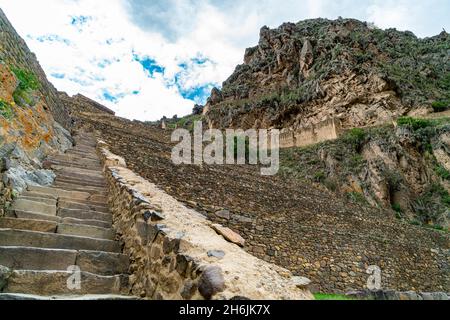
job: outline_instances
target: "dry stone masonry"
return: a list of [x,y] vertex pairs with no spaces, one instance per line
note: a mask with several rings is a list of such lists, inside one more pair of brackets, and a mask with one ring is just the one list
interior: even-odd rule
[[272,264],[267,263],[245,252],[236,244],[228,241],[238,238],[229,230],[219,226],[213,226],[206,218],[195,211],[188,208],[152,184],[125,167],[125,161],[110,152],[102,141],[99,151],[105,164],[105,172],[109,187],[109,199],[114,218],[114,225],[124,243],[124,252],[131,258],[131,267],[130,286],[134,295],[154,299],[231,299],[236,298],[259,299],[293,299],[300,300],[313,298],[307,287],[310,280],[294,276],[287,270]]

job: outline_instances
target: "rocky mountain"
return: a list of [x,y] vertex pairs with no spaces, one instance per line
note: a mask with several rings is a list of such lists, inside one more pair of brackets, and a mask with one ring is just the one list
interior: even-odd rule
[[238,127],[242,128],[259,127],[294,128],[318,123],[330,117],[340,119],[344,128],[368,126],[385,123],[402,115],[426,114],[432,110],[432,106],[444,108],[448,106],[450,97],[450,35],[444,31],[436,37],[420,39],[410,32],[401,32],[394,29],[381,30],[370,24],[351,19],[340,19],[332,21],[323,18],[292,23],[285,23],[276,29],[262,28],[258,45],[246,50],[243,64],[238,66],[233,74],[224,82],[221,90],[213,89],[203,114],[212,127]]

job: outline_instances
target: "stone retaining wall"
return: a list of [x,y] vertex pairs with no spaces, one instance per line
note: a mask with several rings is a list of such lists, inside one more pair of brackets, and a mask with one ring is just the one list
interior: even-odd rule
[[329,140],[337,139],[340,135],[342,131],[339,120],[331,118],[314,125],[308,126],[303,128],[295,129],[286,129],[281,131],[280,138],[280,147],[282,148],[301,147],[315,144]]
[[109,187],[109,200],[114,218],[114,226],[123,241],[125,254],[130,255],[131,265],[131,274],[130,283],[133,294],[150,299],[250,299],[291,299],[300,300],[313,298],[307,287],[309,279],[294,276],[288,270],[263,261],[247,253],[236,244],[228,241],[239,243],[241,239],[231,231],[218,225],[214,225],[199,213],[186,207],[151,183],[126,168],[124,160],[108,151],[105,144],[100,141],[98,150],[105,167],[104,171]]
[[[245,250],[259,258],[284,267],[297,274],[304,275],[312,280],[311,290],[315,292],[336,293],[343,294],[352,290],[366,288],[369,277],[367,270],[372,264],[381,268],[382,288],[404,291],[450,291],[450,237],[446,234],[407,225],[398,225],[398,222],[386,218],[383,227],[369,217],[360,217],[361,221],[349,221],[349,225],[345,225],[336,217],[328,216],[328,222],[336,227],[332,228],[319,221],[305,219],[299,223],[294,215],[258,217],[225,211],[208,213],[209,220],[220,223],[236,231],[246,239]],[[383,231],[391,235],[382,235]]]

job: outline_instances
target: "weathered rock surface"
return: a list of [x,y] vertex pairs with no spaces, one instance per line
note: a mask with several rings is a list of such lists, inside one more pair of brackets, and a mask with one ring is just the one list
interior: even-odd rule
[[262,28],[258,45],[246,50],[243,64],[236,67],[235,71],[223,84],[221,90],[214,88],[204,110],[207,124],[215,128],[245,128],[259,127],[296,128],[319,123],[328,118],[340,118],[344,128],[349,128],[380,124],[402,115],[429,112],[433,101],[450,99],[448,92],[448,80],[450,37],[446,32],[431,38],[419,39],[410,32],[401,32],[394,29],[380,30],[366,23],[351,19],[327,20],[323,18],[292,23],[285,23],[276,29]]

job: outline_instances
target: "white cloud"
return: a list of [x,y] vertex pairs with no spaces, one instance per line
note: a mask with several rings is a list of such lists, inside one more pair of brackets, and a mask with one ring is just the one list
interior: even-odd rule
[[[190,112],[194,102],[183,97],[182,93],[186,93],[215,84],[219,84],[231,74],[237,64],[242,63],[244,48],[257,44],[260,27],[264,25],[275,27],[284,22],[320,17],[335,18],[342,16],[372,21],[382,27],[394,27],[411,30],[422,36],[437,34],[444,27],[450,29],[448,18],[450,5],[444,0],[432,0],[425,2],[417,0],[369,0],[365,1],[347,0],[336,1],[326,0],[288,1],[264,0],[231,0],[226,2],[218,0],[154,0],[150,2],[143,0],[42,0],[38,1],[22,0],[0,0],[0,5],[18,31],[36,54],[50,79],[58,89],[74,94],[79,92],[97,100],[113,109],[121,116],[143,120],[154,120],[163,116],[184,115]],[[148,57],[156,61],[164,73],[154,73],[152,78],[133,55],[143,58]],[[204,64],[193,63],[193,58],[207,58]],[[110,101],[105,97],[105,93],[113,95],[118,100]],[[75,25],[70,23],[80,17],[88,17]],[[181,64],[188,65],[187,71]],[[48,41],[54,38],[60,41]]]

